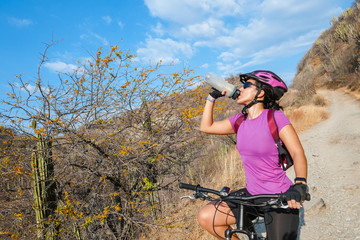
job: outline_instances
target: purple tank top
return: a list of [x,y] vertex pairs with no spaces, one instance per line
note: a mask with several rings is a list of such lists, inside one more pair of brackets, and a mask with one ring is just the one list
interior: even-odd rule
[[[278,151],[268,125],[267,115],[268,109],[265,109],[256,119],[247,119],[243,121],[238,130],[237,139],[237,148],[241,156],[245,171],[246,177],[246,187],[249,193],[253,195],[260,194],[274,194],[286,192],[293,183],[279,165]],[[279,131],[285,126],[291,123],[282,111],[275,111],[274,115]],[[243,114],[239,113],[229,118],[230,121],[233,128],[237,118]]]

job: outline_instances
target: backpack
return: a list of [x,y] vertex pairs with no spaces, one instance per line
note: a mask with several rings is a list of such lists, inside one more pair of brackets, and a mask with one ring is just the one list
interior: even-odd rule
[[[284,171],[285,171],[293,165],[293,160],[286,147],[280,140],[280,139],[278,131],[278,127],[275,120],[274,113],[274,109],[269,109],[267,116],[268,124],[271,133],[277,147],[279,154],[279,166],[281,166]],[[244,115],[243,115],[237,119],[234,125],[235,133],[237,133],[239,128],[241,124],[244,120]]]

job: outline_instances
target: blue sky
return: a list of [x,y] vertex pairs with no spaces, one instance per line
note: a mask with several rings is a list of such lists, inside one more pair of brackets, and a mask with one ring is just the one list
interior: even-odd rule
[[71,70],[79,59],[89,59],[89,53],[95,53],[100,46],[119,45],[120,49],[129,50],[136,55],[139,62],[173,61],[181,66],[186,62],[195,70],[196,74],[203,76],[210,71],[222,76],[227,76],[258,69],[272,70],[282,77],[289,84],[296,72],[297,63],[323,31],[329,28],[331,19],[340,15],[343,10],[351,6],[353,0],[219,0],[105,0],[101,1],[87,0],[64,0],[60,1],[48,0],[24,0],[20,1],[0,0],[0,27],[1,31],[0,46],[0,86],[3,90],[0,97],[17,74],[25,74],[25,78],[35,79],[38,64],[46,42],[64,39],[49,51],[48,62],[45,66],[51,78],[56,81],[56,73]]

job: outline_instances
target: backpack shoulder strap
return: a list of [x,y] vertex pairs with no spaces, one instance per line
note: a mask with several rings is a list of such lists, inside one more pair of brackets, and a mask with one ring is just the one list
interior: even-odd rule
[[274,115],[275,110],[273,109],[269,109],[267,117],[269,128],[273,138],[275,141],[280,138],[279,137],[278,129]]
[[[275,110],[273,109],[269,109],[267,116],[268,123],[271,134],[274,140],[276,140],[280,138],[279,136],[278,129],[274,115]],[[236,134],[240,126],[244,120],[244,115],[241,115],[236,121],[234,125],[235,132]]]
[[244,120],[244,115],[243,115],[239,117],[236,121],[234,125],[235,132],[237,135],[238,130],[240,126]]

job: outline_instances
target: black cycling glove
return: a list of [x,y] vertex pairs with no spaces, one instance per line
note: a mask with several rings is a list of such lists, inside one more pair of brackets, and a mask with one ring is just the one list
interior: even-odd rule
[[209,95],[215,99],[220,98],[218,97],[222,97],[225,95],[222,95],[222,93],[216,89],[215,88],[211,88],[211,90],[209,94]]
[[293,185],[285,192],[285,196],[287,201],[295,199],[294,200],[297,202],[308,200],[310,200],[310,196],[308,192],[309,192],[308,187],[307,185],[300,183],[298,183]]

